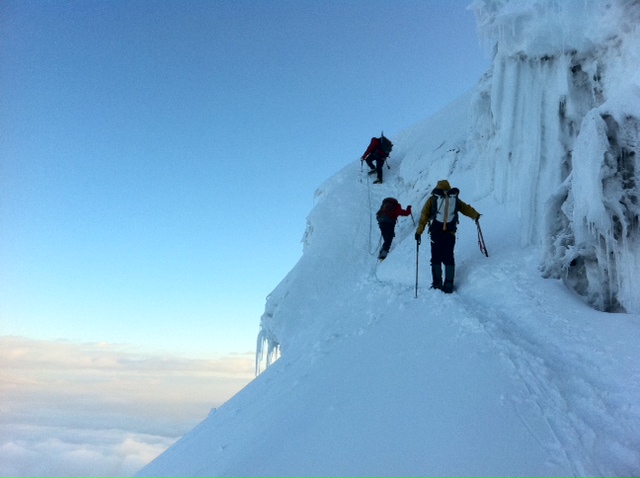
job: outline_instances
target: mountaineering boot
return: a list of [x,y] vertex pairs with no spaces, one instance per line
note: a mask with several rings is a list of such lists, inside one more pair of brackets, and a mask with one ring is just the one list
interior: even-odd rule
[[383,260],[387,257],[388,251],[382,249],[379,254],[378,258],[379,260]]
[[432,284],[431,288],[434,289],[442,289],[442,272],[440,264],[436,265],[432,265],[431,267],[432,271]]
[[454,284],[455,266],[453,265],[445,265],[445,280],[444,284],[442,288],[443,292],[448,293],[453,293]]
[[373,184],[381,184],[382,182],[382,180],[380,179],[378,179],[374,181]]
[[371,170],[367,173],[370,175],[374,174],[378,171],[374,168],[373,169],[369,169]]

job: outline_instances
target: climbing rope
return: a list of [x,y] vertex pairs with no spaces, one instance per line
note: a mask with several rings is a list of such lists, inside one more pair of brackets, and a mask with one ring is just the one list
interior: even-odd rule
[[[380,247],[382,243],[382,236],[380,236],[378,243],[372,251],[372,235],[374,227],[373,226],[373,218],[374,214],[372,205],[371,194],[371,183],[368,173],[366,178],[367,184],[367,195],[369,214],[369,226],[368,249],[369,255],[373,256],[377,254]],[[361,170],[362,173],[362,167]]]

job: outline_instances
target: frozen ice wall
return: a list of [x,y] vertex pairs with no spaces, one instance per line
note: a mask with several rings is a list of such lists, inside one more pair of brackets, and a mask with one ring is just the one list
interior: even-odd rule
[[544,276],[561,278],[592,305],[600,310],[640,312],[640,299],[633,286],[640,281],[639,187],[636,181],[640,148],[640,3],[636,0],[574,0],[540,1],[478,0],[471,5],[477,19],[480,33],[494,53],[493,65],[477,89],[473,103],[473,124],[469,138],[469,150],[479,165],[478,186],[501,202],[516,202],[524,227],[518,238],[522,245],[543,243],[545,247],[542,269]]

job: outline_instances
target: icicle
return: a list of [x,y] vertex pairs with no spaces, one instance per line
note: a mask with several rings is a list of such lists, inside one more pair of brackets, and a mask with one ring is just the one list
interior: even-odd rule
[[258,376],[262,370],[262,364],[265,363],[265,369],[272,365],[280,356],[280,345],[267,334],[263,328],[258,334],[256,352],[255,375]]

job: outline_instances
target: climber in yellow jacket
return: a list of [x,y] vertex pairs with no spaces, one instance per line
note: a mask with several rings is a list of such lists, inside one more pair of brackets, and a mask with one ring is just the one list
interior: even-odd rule
[[[440,180],[433,191],[423,208],[415,236],[416,241],[420,244],[422,235],[428,223],[431,240],[431,250],[432,288],[441,290],[446,293],[452,293],[454,285],[455,267],[454,251],[458,218],[458,211],[477,222],[480,215],[474,208],[459,199],[459,190],[450,186],[448,180]],[[442,282],[442,264],[445,268],[445,278]]]

